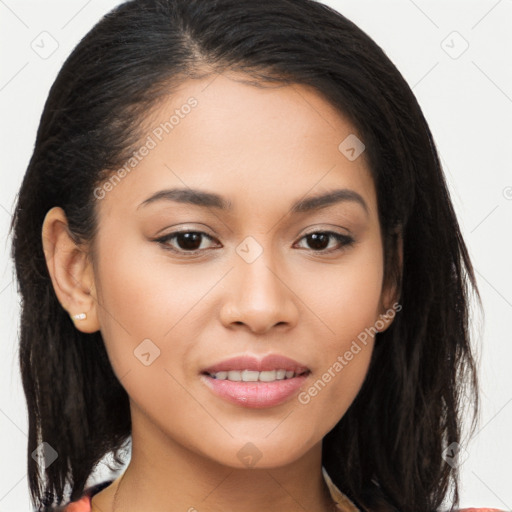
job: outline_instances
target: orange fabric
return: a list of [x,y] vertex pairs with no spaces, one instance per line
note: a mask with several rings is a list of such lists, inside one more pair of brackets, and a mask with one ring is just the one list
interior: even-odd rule
[[[91,498],[88,496],[84,496],[79,500],[71,503],[65,508],[63,512],[91,512]],[[458,511],[461,512],[506,512],[501,510],[492,508],[465,508]]]
[[91,497],[86,495],[76,501],[72,502],[65,507],[63,512],[91,512]]

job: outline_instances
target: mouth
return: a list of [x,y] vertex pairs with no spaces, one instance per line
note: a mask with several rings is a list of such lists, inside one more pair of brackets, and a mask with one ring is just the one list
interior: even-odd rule
[[309,374],[310,370],[291,370],[281,369],[265,371],[258,371],[246,369],[242,370],[238,370],[220,371],[212,373],[208,372],[201,373],[217,380],[227,380],[233,382],[272,382],[292,379],[299,376]]
[[206,369],[201,372],[201,380],[216,396],[237,405],[252,408],[265,408],[277,406],[289,400],[301,387],[311,372],[309,368],[287,357],[275,354],[271,354],[260,360],[254,356],[246,355],[225,360]]

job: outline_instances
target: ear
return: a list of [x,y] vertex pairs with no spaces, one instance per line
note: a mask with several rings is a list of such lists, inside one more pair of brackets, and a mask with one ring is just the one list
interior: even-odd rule
[[47,266],[57,298],[62,306],[71,316],[81,313],[86,313],[86,319],[72,319],[77,329],[83,332],[90,333],[98,331],[100,327],[97,314],[97,301],[95,296],[93,268],[86,251],[75,242],[70,233],[66,216],[64,210],[59,207],[54,207],[47,212],[42,227],[42,242]]
[[378,332],[383,332],[391,325],[396,315],[402,308],[398,301],[400,296],[400,285],[403,267],[403,243],[402,230],[398,229],[394,232],[393,239],[393,244],[390,249],[397,252],[398,264],[397,275],[392,276],[384,282],[381,296],[379,320],[375,323],[378,325]]

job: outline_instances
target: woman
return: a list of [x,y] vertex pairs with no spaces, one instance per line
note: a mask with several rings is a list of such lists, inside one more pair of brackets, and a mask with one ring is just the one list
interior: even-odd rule
[[[429,128],[409,87],[381,49],[356,26],[334,10],[312,0],[274,1],[138,0],[125,3],[106,15],[83,39],[64,64],[50,92],[39,126],[34,152],[21,187],[15,216],[13,253],[22,299],[20,364],[30,417],[28,470],[32,497],[37,510],[124,512],[148,510],[439,511],[453,485],[452,511],[459,505],[457,460],[461,438],[462,396],[472,396],[477,411],[477,377],[469,340],[468,300],[475,281]],[[132,459],[121,477],[85,488],[93,468],[111,451],[116,457],[126,442],[131,441]],[[30,455],[40,453],[39,465]]]

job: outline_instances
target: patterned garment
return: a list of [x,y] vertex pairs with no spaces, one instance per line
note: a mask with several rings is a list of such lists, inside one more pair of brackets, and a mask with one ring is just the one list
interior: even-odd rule
[[[108,480],[86,488],[80,499],[70,503],[67,506],[49,509],[48,512],[91,512],[91,500],[94,495],[112,483],[115,480]],[[332,481],[324,468],[322,468],[323,475],[330,491],[332,497],[336,504],[338,512],[360,512],[360,509],[346,496],[340,491]],[[502,510],[487,508],[466,508],[458,510],[461,512],[506,512]]]

